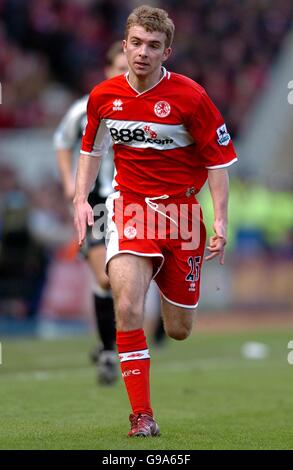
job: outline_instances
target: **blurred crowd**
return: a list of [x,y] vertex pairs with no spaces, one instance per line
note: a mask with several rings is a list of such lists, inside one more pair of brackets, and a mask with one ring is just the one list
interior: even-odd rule
[[[230,184],[228,238],[227,253],[233,253],[233,258],[241,260],[250,258],[259,259],[263,257],[278,260],[286,259],[293,261],[293,191],[272,188],[263,185],[256,181],[242,177],[232,177]],[[214,213],[211,198],[209,191],[205,188],[200,194],[198,199],[203,208],[205,223],[209,237],[213,235],[212,230]]]
[[72,217],[64,200],[61,188],[57,182],[53,180],[40,181],[39,185],[33,189],[21,184],[16,172],[9,165],[0,165],[0,314],[12,315],[19,318],[26,317],[32,317],[37,314],[46,282],[48,267],[55,256],[62,257],[67,256],[74,237],[72,222]]
[[[124,22],[132,8],[141,3],[134,0],[30,0],[0,0],[0,69],[3,98],[0,120],[0,127],[22,127],[55,125],[74,97],[87,92],[102,79],[105,52],[111,43],[122,38]],[[150,3],[168,10],[176,25],[176,35],[173,55],[168,64],[168,69],[187,75],[205,86],[207,90],[225,116],[233,136],[237,133],[243,117],[256,96],[268,79],[268,70],[279,50],[292,22],[293,14],[293,4],[291,0],[180,0],[157,0]]]

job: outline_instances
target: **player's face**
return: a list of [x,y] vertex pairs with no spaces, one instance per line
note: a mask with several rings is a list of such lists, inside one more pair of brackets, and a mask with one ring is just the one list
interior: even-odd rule
[[128,71],[128,64],[126,56],[122,51],[121,53],[117,54],[112,64],[106,68],[105,73],[107,79],[111,78],[118,75],[125,73]]
[[169,56],[171,52],[171,48],[165,48],[166,34],[158,31],[150,32],[146,31],[142,26],[134,25],[129,30],[127,39],[123,41],[124,49],[128,62],[129,68],[137,77],[142,79],[152,75],[160,69],[162,64]]

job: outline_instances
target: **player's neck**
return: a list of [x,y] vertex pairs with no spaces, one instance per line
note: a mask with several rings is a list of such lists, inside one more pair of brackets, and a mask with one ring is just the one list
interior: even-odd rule
[[156,70],[153,74],[146,76],[138,76],[131,71],[132,70],[129,71],[128,80],[130,84],[134,89],[140,93],[141,93],[155,86],[161,79],[163,75],[163,70],[160,66],[160,69]]

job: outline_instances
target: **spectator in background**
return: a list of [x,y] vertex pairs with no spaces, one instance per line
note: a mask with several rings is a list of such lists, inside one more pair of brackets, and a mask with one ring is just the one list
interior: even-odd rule
[[17,179],[16,173],[10,168],[1,166],[0,171],[1,203],[0,214],[1,219],[0,258],[0,292],[1,302],[0,309],[1,313],[10,315],[18,318],[29,317],[33,317],[37,314],[45,279],[47,266],[47,256],[45,247],[35,239],[30,230],[30,201],[28,193],[22,188]]

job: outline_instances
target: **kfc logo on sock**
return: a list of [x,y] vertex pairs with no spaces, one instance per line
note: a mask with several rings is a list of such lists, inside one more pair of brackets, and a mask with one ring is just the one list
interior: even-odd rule
[[127,370],[122,373],[122,376],[123,378],[128,377],[132,375],[140,375],[141,373],[142,372],[138,369],[133,369],[131,370]]

